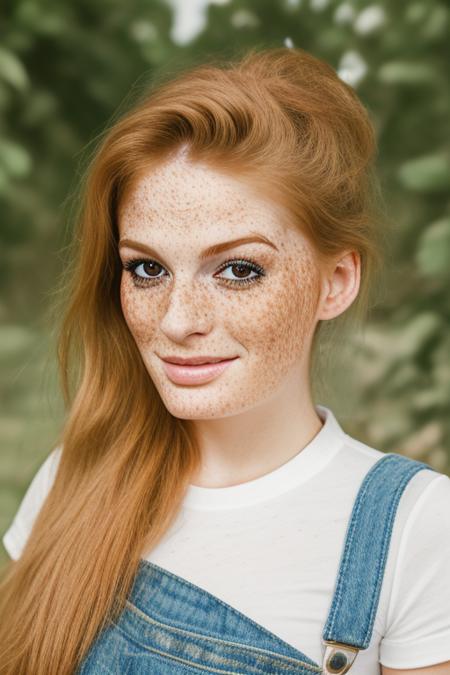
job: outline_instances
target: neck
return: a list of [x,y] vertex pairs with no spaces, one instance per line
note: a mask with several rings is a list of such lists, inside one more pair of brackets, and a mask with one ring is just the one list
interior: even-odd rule
[[237,415],[215,419],[203,419],[195,421],[201,452],[201,462],[198,470],[191,480],[191,484],[198,487],[213,488],[228,487],[257,479],[284,464],[300,452],[317,434],[323,425],[313,403],[308,389],[299,388],[293,396],[291,390],[263,402],[258,406]]

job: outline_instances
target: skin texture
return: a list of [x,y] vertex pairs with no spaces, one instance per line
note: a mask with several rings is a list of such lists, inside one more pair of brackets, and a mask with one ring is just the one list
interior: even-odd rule
[[[320,266],[312,246],[296,227],[284,225],[276,205],[255,194],[246,184],[198,163],[191,164],[182,151],[164,164],[141,176],[131,188],[120,205],[118,217],[120,240],[133,239],[152,247],[156,253],[147,253],[119,244],[122,263],[139,259],[148,261],[133,270],[149,285],[136,286],[130,270],[123,269],[121,283],[121,302],[125,320],[141,354],[147,370],[168,410],[176,417],[195,420],[201,444],[202,466],[192,484],[208,487],[229,486],[253,479],[273,470],[290,459],[311,441],[323,425],[311,400],[308,370],[310,343],[318,320],[330,318],[344,311],[357,294],[359,282],[359,260],[354,252],[347,253],[339,264],[333,260],[325,270]],[[210,383],[193,385],[175,384],[167,377],[159,356],[186,356],[211,355],[224,358],[240,357]],[[205,260],[200,258],[201,251],[211,245],[256,233],[267,237],[277,248],[261,243],[250,243],[231,248]],[[240,286],[228,280],[259,277],[253,270],[223,263],[243,258],[263,267],[264,275],[259,280]]]
[[415,669],[393,669],[382,666],[381,671],[382,675],[450,675],[450,661],[442,663],[431,666]]

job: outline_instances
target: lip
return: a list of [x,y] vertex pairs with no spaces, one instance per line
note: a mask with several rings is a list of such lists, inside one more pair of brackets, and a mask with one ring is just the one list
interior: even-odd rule
[[209,363],[214,363],[219,362],[230,359],[236,357],[218,357],[206,355],[199,356],[188,358],[178,357],[170,355],[166,357],[161,357],[164,361],[177,364],[184,365],[197,365]]
[[229,359],[225,359],[218,362],[192,365],[182,364],[177,364],[161,359],[165,372],[171,381],[177,384],[202,384],[210,381],[214,379],[240,357],[234,357]]

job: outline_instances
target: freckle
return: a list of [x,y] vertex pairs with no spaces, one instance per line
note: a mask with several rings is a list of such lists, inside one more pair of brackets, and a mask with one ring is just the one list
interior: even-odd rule
[[[171,304],[174,287],[173,281],[148,288],[135,288],[127,272],[122,274],[121,301],[125,318],[148,371],[168,409],[176,416],[191,418],[232,414],[257,404],[280,385],[295,363],[302,357],[304,343],[311,325],[315,283],[313,263],[302,238],[294,231],[286,230],[265,203],[251,197],[243,185],[200,165],[192,165],[180,157],[142,177],[129,194],[119,222],[121,234],[149,242],[157,249],[175,272],[182,302]],[[189,272],[199,250],[208,245],[239,234],[246,228],[251,231],[259,228],[277,243],[280,252],[274,256],[271,268],[263,281],[246,290],[233,290],[215,285],[210,277],[202,278],[202,287],[190,289],[184,282],[195,283]],[[226,354],[237,353],[242,360],[213,382],[203,386],[179,387],[169,382],[156,358],[155,353],[197,354],[201,353]],[[258,257],[256,247],[251,257]]]

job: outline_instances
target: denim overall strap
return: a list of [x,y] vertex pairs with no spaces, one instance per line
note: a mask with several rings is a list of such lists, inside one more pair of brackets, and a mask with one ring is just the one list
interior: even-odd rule
[[387,453],[372,466],[362,482],[357,495],[347,529],[337,579],[329,613],[322,635],[326,648],[322,665],[324,675],[331,673],[342,675],[349,670],[359,650],[367,649],[371,639],[396,512],[402,494],[410,479],[419,471],[425,469],[434,470],[431,466],[395,453]]

